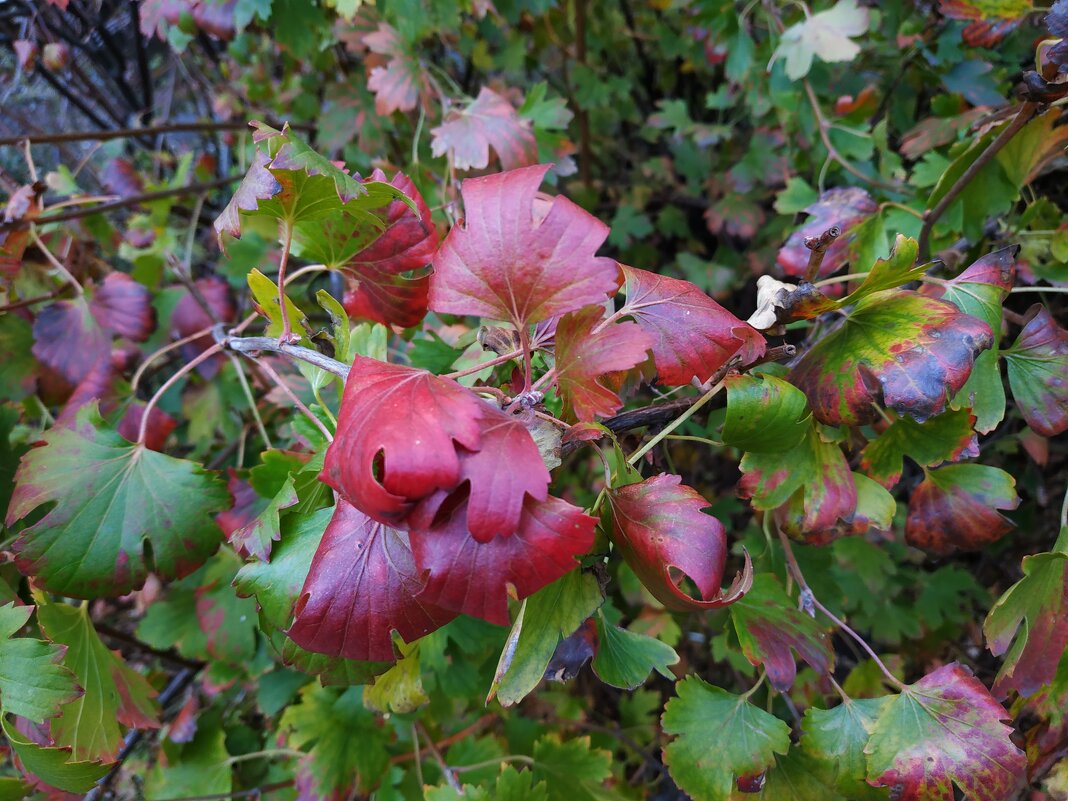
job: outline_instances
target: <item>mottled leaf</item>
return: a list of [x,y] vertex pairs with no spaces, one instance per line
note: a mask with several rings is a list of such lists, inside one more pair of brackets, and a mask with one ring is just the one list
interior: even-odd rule
[[952,663],[938,668],[915,683],[907,686],[879,712],[866,748],[869,784],[890,787],[896,801],[953,801],[955,784],[973,801],[1002,801],[1013,796],[1023,783],[1026,766],[1025,756],[1010,739],[1011,727],[1002,723],[1012,718],[965,666]]
[[725,444],[753,453],[782,453],[796,447],[806,436],[810,428],[806,397],[800,390],[783,380],[770,375],[749,375],[740,374],[728,376],[725,380],[727,391],[727,408],[722,437]]
[[938,469],[925,471],[925,478],[913,491],[910,498],[906,528],[906,539],[909,544],[937,555],[947,555],[953,552],[979,550],[1003,537],[1015,524],[998,511],[1015,509],[1020,501],[1016,491],[1014,478],[1003,470],[989,466],[969,463],[944,466]]
[[686,385],[695,377],[703,382],[736,355],[748,364],[764,353],[765,343],[764,338],[745,322],[737,318],[689,282],[622,265],[627,299],[619,313],[629,315],[653,338],[651,347],[659,383],[671,386]]
[[979,456],[978,440],[974,429],[975,417],[967,410],[947,411],[920,423],[909,417],[900,417],[876,438],[867,444],[862,452],[861,465],[869,476],[888,488],[893,488],[900,479],[906,456],[922,467],[934,467],[946,462],[953,462]]
[[146,287],[122,272],[110,272],[94,291],[88,306],[93,316],[102,327],[117,334],[138,342],[144,342],[156,328],[156,314],[151,302],[152,296]]
[[1053,551],[1025,556],[1022,561],[1023,577],[1005,592],[992,607],[983,627],[990,652],[1005,658],[994,685],[994,692],[1002,697],[1011,689],[1025,696],[1031,696],[1054,679],[1060,661],[1068,645],[1068,528],[1062,528],[1059,540]]
[[751,664],[763,666],[771,685],[781,692],[788,692],[796,677],[795,652],[820,674],[827,674],[834,663],[827,636],[812,617],[799,610],[796,603],[789,597],[773,574],[760,574],[754,577],[752,588],[744,597],[731,606],[731,616],[742,651]]
[[888,290],[868,296],[858,303],[839,328],[826,336],[803,355],[790,374],[790,381],[804,391],[816,419],[828,425],[859,425],[875,421],[879,416],[874,404],[880,402],[901,415],[908,414],[920,422],[943,411],[950,395],[958,390],[969,377],[974,358],[993,343],[991,329],[983,320],[962,313],[950,303],[903,290]]
[[420,93],[427,88],[427,81],[417,59],[409,53],[396,30],[387,23],[380,22],[376,30],[363,36],[363,44],[374,54],[386,57],[383,64],[373,63],[373,59],[367,59],[369,68],[367,86],[375,95],[375,112],[380,115],[387,116],[397,111],[407,112],[413,110],[419,101]]
[[[613,540],[629,565],[650,592],[667,608],[677,611],[716,608],[736,602],[748,589],[752,580],[751,561],[746,553],[744,567],[726,592],[721,587],[725,566],[727,545],[725,530],[721,521],[701,511],[710,504],[692,488],[681,485],[681,476],[661,474],[644,481],[610,490],[608,496],[612,511]],[[700,599],[692,597],[681,585],[684,578],[692,581],[700,593]]]
[[747,697],[734,695],[691,675],[676,685],[676,697],[668,701],[661,721],[664,732],[676,738],[663,749],[664,761],[677,785],[695,801],[725,801],[730,797],[736,778],[760,774],[773,765],[775,754],[786,754],[790,746],[789,727],[780,720],[749,703]]
[[504,170],[526,167],[538,161],[538,148],[529,120],[521,118],[509,101],[484,85],[476,99],[465,108],[451,112],[441,125],[431,130],[431,148],[434,156],[449,155],[452,165],[458,170],[483,169],[488,166],[492,147]]
[[1025,324],[1012,348],[1004,352],[1007,364],[1009,383],[1021,414],[1032,429],[1043,436],[1054,436],[1068,429],[1068,331],[1057,324],[1047,308],[1037,304],[1028,311]]
[[566,412],[581,421],[591,422],[597,417],[607,417],[619,410],[623,404],[618,395],[601,380],[610,373],[626,371],[644,362],[654,339],[633,322],[618,322],[599,328],[603,310],[597,305],[564,315],[557,325],[555,337],[555,367],[557,384],[564,402]]
[[56,302],[40,310],[35,318],[33,326],[33,355],[43,364],[54,370],[70,382],[76,384],[86,377],[95,365],[109,358],[111,347],[111,335],[95,319],[83,295],[73,299]]
[[607,226],[561,195],[548,200],[537,191],[549,167],[542,165],[464,181],[461,186],[465,223],[453,227],[436,254],[430,288],[430,308],[442,313],[467,314],[508,321],[518,328],[606,300],[618,288],[619,272],[615,261],[594,255],[609,233]]
[[8,603],[0,607],[0,707],[4,712],[23,717],[38,723],[57,714],[63,705],[73,701],[79,694],[71,673],[61,665],[65,649],[34,638],[13,636],[27,623],[35,608],[29,605],[19,606]]
[[33,449],[23,459],[16,477],[16,487],[6,519],[9,526],[45,504],[55,504],[41,520],[21,532],[12,546],[20,571],[33,576],[41,587],[69,597],[115,597],[142,586],[150,570],[165,578],[177,578],[192,572],[216,550],[222,536],[212,517],[229,503],[224,485],[196,464],[157,453],[130,443],[105,426],[94,404],[86,404],[70,427],[54,427],[43,436],[45,446]]

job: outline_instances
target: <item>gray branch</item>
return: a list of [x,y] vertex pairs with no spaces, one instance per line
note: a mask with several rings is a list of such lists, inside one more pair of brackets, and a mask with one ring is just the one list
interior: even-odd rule
[[262,352],[270,352],[283,354],[295,359],[303,361],[345,379],[349,372],[349,366],[317,351],[302,346],[284,343],[273,337],[229,337],[220,325],[214,333],[215,340],[228,349],[246,355]]

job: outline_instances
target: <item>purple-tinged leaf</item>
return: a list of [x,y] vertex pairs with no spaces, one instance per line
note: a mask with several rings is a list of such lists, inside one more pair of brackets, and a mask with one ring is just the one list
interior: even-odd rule
[[955,552],[980,550],[1003,536],[1016,525],[997,510],[1014,510],[1020,503],[1013,477],[1004,471],[990,466],[968,463],[947,466],[925,472],[925,479],[914,489],[910,498],[906,528],[907,543],[936,555],[944,556]]
[[1047,308],[1037,304],[1028,311],[1025,324],[1012,348],[1004,352],[1007,364],[1009,383],[1021,414],[1032,429],[1043,436],[1054,436],[1068,429],[1068,331],[1057,324]]
[[[817,277],[826,277],[839,270],[849,258],[850,231],[878,211],[878,206],[865,190],[854,187],[832,189],[823,193],[818,201],[805,209],[810,217],[802,227],[794,231],[779,252],[777,261],[787,276],[804,277],[811,252],[805,245],[805,240],[810,237],[817,237],[833,226],[839,227],[843,232],[827,249]],[[868,265],[858,265],[858,269],[866,269]]]

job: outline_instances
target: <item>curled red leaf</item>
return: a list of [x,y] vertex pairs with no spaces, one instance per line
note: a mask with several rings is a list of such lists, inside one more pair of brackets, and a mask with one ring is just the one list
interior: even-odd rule
[[[681,485],[681,476],[661,474],[644,481],[611,490],[608,495],[613,513],[613,538],[627,562],[650,592],[668,609],[679,611],[716,608],[732,603],[744,595],[752,584],[752,566],[747,553],[744,567],[726,592],[721,588],[727,551],[725,528],[719,520],[703,512],[709,503],[692,488]],[[698,587],[702,599],[691,598],[679,585],[684,576],[688,578]]]

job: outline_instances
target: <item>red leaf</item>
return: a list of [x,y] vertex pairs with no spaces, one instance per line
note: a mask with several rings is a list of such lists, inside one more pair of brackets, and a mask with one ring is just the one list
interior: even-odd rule
[[689,282],[621,265],[626,281],[627,301],[622,311],[627,311],[643,330],[654,336],[652,350],[659,383],[671,386],[686,385],[695,377],[704,382],[734,355],[739,353],[746,364],[764,354],[766,343],[762,336],[745,322],[737,318]]
[[[430,289],[430,308],[438,312],[475,315],[491,319],[510,321],[518,328],[602,301],[617,291],[619,276],[615,261],[593,255],[608,236],[608,227],[561,195],[544,202],[536,192],[550,166],[541,165],[464,181],[461,188],[467,224],[454,226],[435,256]],[[545,207],[536,209],[536,200]]]
[[453,381],[434,376],[426,371],[392,365],[357,355],[347,380],[338,419],[338,435],[327,450],[322,480],[341,493],[343,497],[376,520],[393,523],[402,519],[416,502],[438,490],[452,491],[462,479],[458,445],[475,452],[481,444],[481,415],[486,405],[478,397]]
[[[667,608],[678,612],[723,607],[742,597],[752,584],[752,568],[747,554],[744,569],[725,593],[721,587],[727,550],[725,530],[720,520],[701,512],[709,503],[692,488],[681,485],[681,476],[661,474],[644,481],[611,490],[608,495],[613,511],[613,538],[627,562],[650,592]],[[695,583],[703,600],[694,599],[678,586],[684,575]]]
[[433,155],[438,157],[450,152],[453,165],[457,170],[482,169],[488,167],[490,147],[495,151],[505,171],[537,163],[538,147],[529,121],[519,117],[514,107],[505,98],[486,87],[482,87],[476,100],[462,111],[453,111],[443,124],[431,130]]
[[[146,448],[159,452],[163,451],[168,438],[177,426],[177,420],[157,407],[152,407],[147,425],[144,444]],[[139,434],[142,417],[144,412],[145,404],[140,401],[136,401],[127,406],[116,428],[117,432],[128,441],[135,442]]]
[[380,64],[371,65],[372,59],[367,59],[370,69],[367,86],[375,95],[375,112],[385,117],[396,111],[409,112],[416,107],[421,93],[428,85],[418,61],[408,53],[396,30],[386,23],[379,23],[377,30],[363,36],[363,43],[372,53],[388,57],[384,67]]
[[592,421],[598,416],[607,417],[618,411],[622,404],[618,395],[597,379],[610,373],[629,370],[646,360],[647,352],[653,343],[653,338],[633,322],[614,323],[598,331],[593,330],[603,318],[603,309],[598,306],[592,306],[566,315],[558,322],[555,338],[555,366],[558,386],[563,397],[566,410],[582,421]]
[[909,544],[941,556],[960,551],[979,550],[998,540],[1014,527],[1014,523],[996,510],[1015,510],[1020,501],[1015,489],[1015,480],[1002,470],[984,465],[967,463],[947,466],[926,472],[924,481],[915,488],[910,498],[906,528],[906,539]]
[[[346,310],[352,317],[408,327],[418,324],[426,314],[429,277],[405,278],[400,274],[426,267],[430,262],[438,246],[438,231],[433,224],[430,211],[422,195],[407,176],[397,173],[391,182],[414,202],[419,211],[417,216],[408,205],[398,200],[391,203],[385,211],[385,229],[377,239],[350,259],[341,267],[355,282],[343,300]],[[385,175],[376,169],[369,180],[384,181]]]
[[779,252],[777,262],[783,269],[786,275],[801,277],[805,274],[811,252],[804,244],[806,238],[820,235],[832,226],[839,226],[843,233],[828,247],[817,277],[826,277],[840,269],[849,258],[850,230],[865,220],[877,211],[878,206],[865,190],[854,187],[833,189],[823,193],[818,201],[805,209],[806,213],[812,215],[802,227],[794,231]]
[[295,621],[287,634],[299,646],[310,651],[364,661],[394,661],[392,631],[396,630],[406,642],[411,642],[437,629],[456,616],[418,596],[424,584],[416,568],[406,533],[375,521],[340,499],[315,555],[295,608]]
[[147,288],[124,273],[113,272],[108,274],[100,286],[96,289],[90,302],[90,309],[97,322],[104,328],[135,341],[144,342],[156,328],[156,315],[153,307],[151,294]]
[[[538,448],[526,427],[517,419],[486,405],[481,419],[482,430],[480,450],[474,453],[459,451],[461,469],[457,488],[468,482],[466,527],[477,542],[485,543],[497,536],[509,536],[519,529],[526,498],[545,502],[550,476]],[[451,492],[442,490],[427,498],[407,519],[413,529],[427,529]]]
[[227,488],[233,500],[232,507],[216,515],[215,520],[228,540],[236,532],[253,522],[266,505],[266,499],[261,498],[250,484],[240,478],[231,467],[228,471]]
[[64,300],[47,306],[38,313],[33,326],[34,345],[31,352],[41,362],[57,372],[73,384],[79,383],[87,376],[94,366],[109,359],[112,338],[95,320],[88,305],[81,296],[70,300]]
[[[171,317],[171,330],[179,338],[184,338],[213,325],[213,320],[198,303],[191,293],[187,293],[177,302]],[[225,281],[216,277],[208,277],[196,280],[195,285],[209,307],[214,311],[217,318],[224,322],[233,322],[237,312],[229,286]],[[181,353],[187,362],[212,346],[214,341],[210,333],[206,333],[181,348]],[[207,379],[213,377],[218,370],[223,357],[212,357],[197,367],[199,374]]]
[[525,598],[577,567],[576,557],[592,548],[596,519],[561,499],[549,496],[543,501],[526,499],[518,531],[508,536],[498,536],[485,543],[479,542],[470,535],[467,525],[468,506],[462,502],[439,522],[425,531],[412,531],[409,537],[418,569],[429,571],[425,587],[418,596],[420,601],[502,625],[508,625],[508,599],[514,589],[514,598]]

